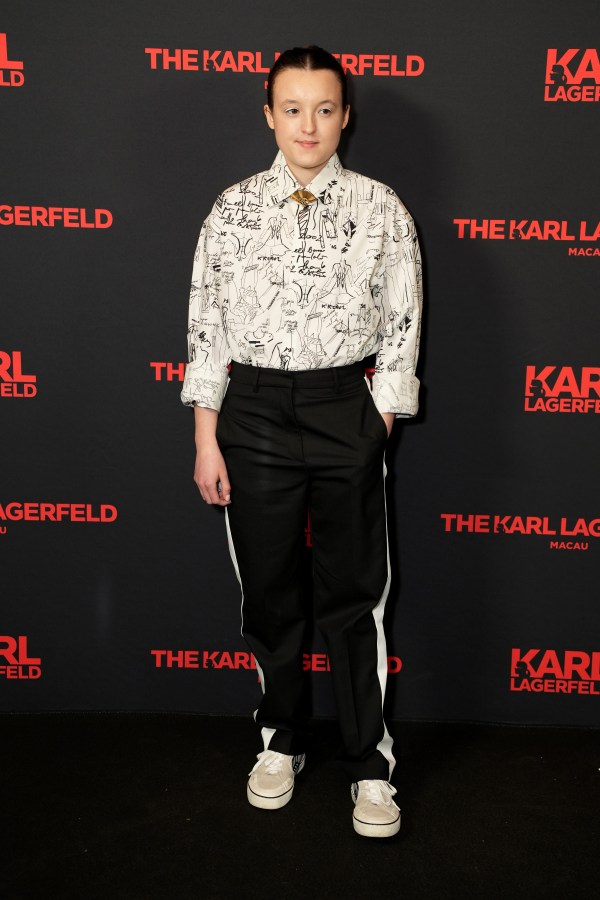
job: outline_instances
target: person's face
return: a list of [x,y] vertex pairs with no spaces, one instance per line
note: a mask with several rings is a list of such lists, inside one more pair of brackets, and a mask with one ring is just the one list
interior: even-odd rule
[[292,68],[281,71],[276,77],[273,87],[273,110],[265,103],[264,111],[269,127],[274,130],[276,142],[286,158],[287,164],[299,183],[304,186],[310,182],[325,165],[338,146],[342,131],[347,125],[350,107],[342,108],[342,89],[336,74],[330,70],[309,70]]

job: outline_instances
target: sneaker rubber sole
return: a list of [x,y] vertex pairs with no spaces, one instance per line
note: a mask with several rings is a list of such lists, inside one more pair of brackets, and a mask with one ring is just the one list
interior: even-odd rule
[[274,797],[261,795],[254,792],[248,784],[247,791],[247,797],[250,804],[257,808],[272,810],[282,808],[291,800],[294,788],[293,786],[280,795]]
[[377,824],[365,822],[353,815],[353,822],[354,830],[361,836],[381,838],[388,837],[392,837],[400,831],[401,823],[400,813],[396,820],[390,823],[385,823]]

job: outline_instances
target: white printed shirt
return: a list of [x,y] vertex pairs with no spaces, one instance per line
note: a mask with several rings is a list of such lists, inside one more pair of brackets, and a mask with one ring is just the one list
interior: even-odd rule
[[194,258],[189,311],[188,345],[189,359],[180,400],[185,404],[220,409],[227,385],[229,361],[292,371],[341,366],[358,361],[376,351],[372,398],[380,412],[394,412],[397,418],[416,415],[419,385],[415,372],[419,344],[422,297],[421,255],[413,220],[394,190],[382,183],[343,168],[336,152],[306,188],[318,198],[305,207],[290,197],[300,187],[279,150],[272,167],[226,189],[218,198],[202,226]]

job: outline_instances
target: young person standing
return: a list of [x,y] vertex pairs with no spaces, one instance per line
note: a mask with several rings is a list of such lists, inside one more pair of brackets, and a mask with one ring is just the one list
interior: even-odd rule
[[[247,800],[256,807],[276,810],[291,800],[295,777],[305,763],[302,654],[305,625],[301,574],[303,533],[308,511],[311,523],[315,622],[326,640],[352,799],[354,829],[365,836],[388,837],[400,830],[400,812],[390,780],[395,761],[382,710],[388,665],[382,619],[390,582],[385,492],[385,447],[395,419],[416,415],[420,381],[415,377],[422,303],[421,257],[413,220],[394,191],[384,184],[343,168],[336,151],[350,114],[345,73],[334,56],[313,46],[285,51],[271,68],[264,112],[279,149],[271,168],[222,191],[201,229],[194,260],[189,315],[189,363],[181,396],[184,404],[194,407],[197,454],[194,477],[204,502],[224,507],[229,548],[242,593],[242,632],[256,660],[263,696],[254,716],[264,743],[247,783]],[[365,372],[370,354],[374,361],[372,385]]]

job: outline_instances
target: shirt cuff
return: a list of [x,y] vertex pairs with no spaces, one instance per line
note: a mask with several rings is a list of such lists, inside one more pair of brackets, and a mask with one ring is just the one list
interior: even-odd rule
[[212,408],[219,413],[226,390],[229,372],[226,367],[211,368],[210,365],[192,362],[187,365],[183,387],[181,393],[181,400],[184,405],[191,406],[198,406]]
[[399,373],[380,373],[376,371],[373,375],[373,399],[377,408],[381,412],[395,413],[395,417],[414,417],[418,411],[419,380],[416,376]]

